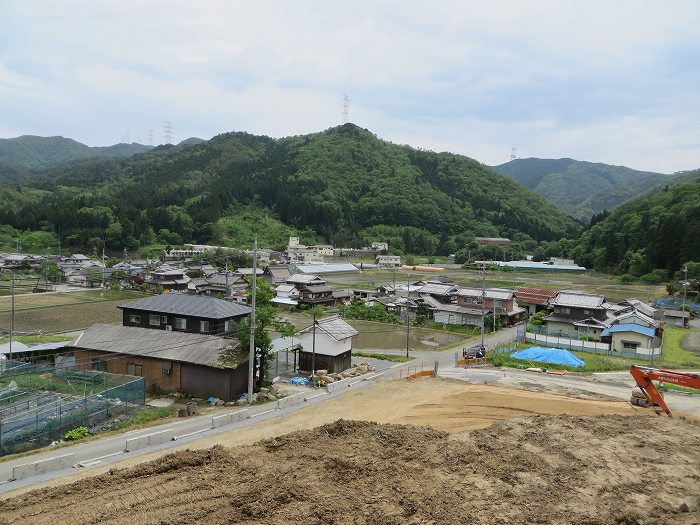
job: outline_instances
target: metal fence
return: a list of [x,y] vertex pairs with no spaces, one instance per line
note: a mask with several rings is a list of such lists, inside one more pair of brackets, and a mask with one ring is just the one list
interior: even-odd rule
[[661,348],[638,348],[633,351],[625,351],[611,350],[610,344],[591,341],[587,341],[572,337],[548,335],[531,332],[529,326],[527,331],[518,330],[517,338],[540,346],[562,348],[567,350],[589,352],[604,355],[652,361],[661,357]]
[[81,371],[73,369],[59,369],[49,366],[3,361],[0,367],[0,456],[44,446],[59,438],[72,429],[83,426],[89,427],[123,413],[128,413],[145,402],[145,383],[143,378],[95,371]]

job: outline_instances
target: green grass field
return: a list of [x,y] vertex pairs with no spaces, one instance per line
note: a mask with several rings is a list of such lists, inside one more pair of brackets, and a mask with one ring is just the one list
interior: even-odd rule
[[683,348],[681,343],[688,330],[678,327],[666,325],[664,329],[664,336],[662,356],[658,363],[669,368],[700,368],[700,357],[690,351]]

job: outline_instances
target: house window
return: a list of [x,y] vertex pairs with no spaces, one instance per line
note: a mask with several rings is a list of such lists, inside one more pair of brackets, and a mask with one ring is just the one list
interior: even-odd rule
[[231,320],[227,320],[226,319],[224,328],[226,332],[232,331],[233,329],[233,321]]
[[162,315],[161,318],[161,322],[162,324],[166,324],[168,323],[168,319],[167,315]]
[[175,328],[178,330],[186,330],[187,326],[187,319],[185,318],[175,318]]
[[130,314],[129,317],[129,322],[132,324],[139,324],[141,323],[141,319],[140,315],[132,314]]
[[622,341],[624,350],[635,350],[636,352],[637,347],[641,344],[638,342],[626,341]]
[[126,368],[126,373],[127,375],[143,377],[143,365],[131,363],[127,363]]
[[107,361],[103,360],[102,359],[97,357],[93,357],[91,360],[91,369],[96,371],[107,372]]
[[570,308],[566,307],[561,307],[560,309],[560,313],[566,314],[570,314]]
[[589,310],[583,310],[584,315],[588,315],[590,314]]
[[160,326],[161,322],[161,316],[158,314],[150,314],[149,317],[149,325],[154,326]]
[[209,331],[209,321],[200,321],[200,332],[204,333],[208,333]]

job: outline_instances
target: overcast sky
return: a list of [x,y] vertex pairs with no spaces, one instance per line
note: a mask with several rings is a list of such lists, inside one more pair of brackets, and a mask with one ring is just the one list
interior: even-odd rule
[[387,140],[435,150],[463,153],[491,166],[508,161],[513,146],[518,157],[575,158],[668,173],[700,166],[700,1],[424,1],[194,1],[100,0],[50,1],[0,0],[0,137],[62,135],[90,145],[108,145],[126,140],[148,143],[151,129],[154,144],[164,143],[164,122],[172,122],[174,143],[192,136],[207,138],[226,131],[245,131],[277,137],[320,131],[342,123],[343,94],[350,98],[350,120]]

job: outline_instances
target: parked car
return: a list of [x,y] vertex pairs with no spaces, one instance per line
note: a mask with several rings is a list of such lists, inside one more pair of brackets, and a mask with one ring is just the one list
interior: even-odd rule
[[484,345],[478,344],[472,346],[468,348],[463,348],[463,358],[467,359],[482,358],[486,356],[487,347]]

